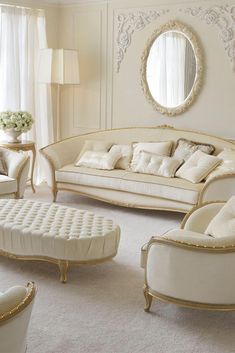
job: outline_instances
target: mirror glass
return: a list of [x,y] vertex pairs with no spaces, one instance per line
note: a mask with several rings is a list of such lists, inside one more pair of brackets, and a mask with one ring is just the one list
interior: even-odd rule
[[185,34],[175,30],[170,30],[161,34],[152,42],[147,59],[146,66],[146,79],[150,93],[155,101],[162,106],[168,108],[175,108],[183,104],[190,94],[193,88],[196,77],[196,57],[191,43]]

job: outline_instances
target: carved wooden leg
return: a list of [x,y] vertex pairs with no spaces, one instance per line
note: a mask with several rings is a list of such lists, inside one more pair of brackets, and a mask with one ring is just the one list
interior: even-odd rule
[[57,198],[57,196],[58,190],[56,189],[54,189],[52,190],[53,194],[53,202],[56,202]]
[[63,260],[59,260],[58,264],[60,272],[60,279],[61,283],[66,283],[67,281],[67,277],[68,265],[68,261]]
[[145,286],[143,290],[144,296],[145,296],[146,304],[144,308],[144,311],[149,312],[152,302],[152,297],[153,299],[152,295],[149,294],[148,291],[147,287]]

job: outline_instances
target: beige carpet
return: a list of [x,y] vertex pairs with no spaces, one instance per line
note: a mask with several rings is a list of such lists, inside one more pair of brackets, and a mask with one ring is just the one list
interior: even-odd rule
[[[166,212],[157,212],[120,208],[67,193],[59,193],[58,202],[90,210],[114,219],[121,227],[122,234],[119,252],[116,258],[111,262],[95,266],[70,268],[68,282],[65,286],[59,282],[57,267],[51,264],[36,262],[22,262],[0,258],[1,291],[13,285],[25,283],[29,280],[34,280],[38,286],[38,293],[34,308],[28,336],[28,353],[230,353],[235,352],[235,337],[234,333],[235,319],[235,313],[221,313],[197,311],[159,302],[152,305],[152,312],[148,314],[143,311],[144,300],[142,292],[143,280],[143,271],[139,266],[139,258],[141,245],[147,241],[153,234],[160,234],[173,227],[177,227],[183,215]],[[46,187],[39,187],[35,196],[27,189],[26,198],[39,199],[45,201],[51,201],[51,195]]]

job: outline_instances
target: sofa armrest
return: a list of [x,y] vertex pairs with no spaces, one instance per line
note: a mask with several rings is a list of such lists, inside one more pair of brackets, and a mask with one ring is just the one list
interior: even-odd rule
[[16,197],[18,198],[22,198],[24,197],[24,193],[25,191],[28,178],[29,171],[30,167],[30,158],[28,157],[25,162],[22,166],[22,167],[19,173],[17,180],[17,192]]
[[211,220],[212,220],[223,206],[225,202],[208,202],[210,203],[205,203],[199,206],[194,207],[190,212],[188,212],[181,223],[180,228],[183,229],[191,231],[200,233],[204,233]]
[[217,176],[207,181],[204,186],[200,193],[198,203],[199,205],[205,202],[210,201],[227,201],[231,196],[235,194],[235,173],[227,173],[229,174],[225,174]]

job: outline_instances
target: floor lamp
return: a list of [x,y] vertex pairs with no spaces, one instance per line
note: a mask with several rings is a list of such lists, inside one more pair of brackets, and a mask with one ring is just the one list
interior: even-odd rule
[[72,85],[76,85],[80,84],[79,66],[78,55],[78,50],[56,49],[51,49],[49,48],[40,50],[38,77],[39,83],[50,84],[57,84],[57,115],[56,124],[57,140],[60,140],[61,136],[60,135],[60,85],[64,85],[67,84]]

